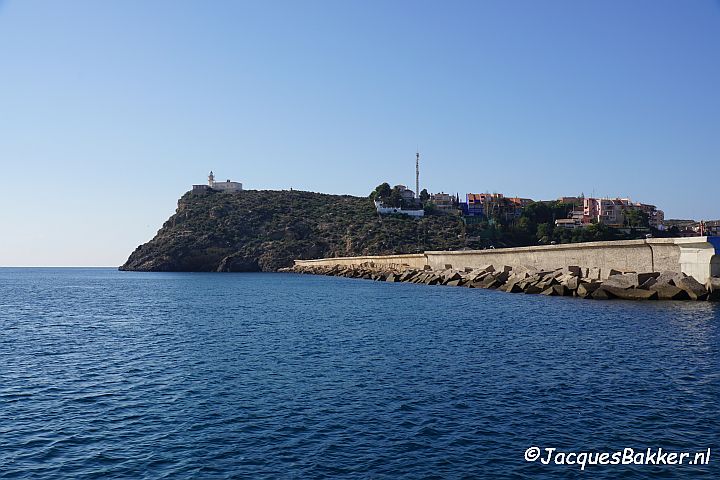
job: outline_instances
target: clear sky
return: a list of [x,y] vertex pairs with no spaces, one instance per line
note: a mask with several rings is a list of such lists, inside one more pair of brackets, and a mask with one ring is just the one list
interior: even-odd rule
[[294,189],[366,195],[380,182],[414,184],[414,150],[421,150],[421,186],[432,192],[495,192],[539,199],[570,195],[625,196],[661,207],[669,218],[720,219],[720,2],[712,0],[644,0],[300,1],[0,0],[0,265],[120,265],[138,244],[148,241],[174,211],[177,199],[195,183],[204,183],[209,169],[254,189]]

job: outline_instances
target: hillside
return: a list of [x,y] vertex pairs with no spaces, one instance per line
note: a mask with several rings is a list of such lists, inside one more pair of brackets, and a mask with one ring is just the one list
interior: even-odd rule
[[176,213],[167,220],[154,238],[134,251],[120,270],[160,271],[272,271],[292,265],[292,260],[325,257],[409,253],[427,250],[460,249],[465,246],[463,222],[456,216],[429,216],[419,220],[397,215],[378,217],[371,199],[297,191],[259,191],[247,190],[234,194],[212,192],[199,194],[187,193],[180,198]]

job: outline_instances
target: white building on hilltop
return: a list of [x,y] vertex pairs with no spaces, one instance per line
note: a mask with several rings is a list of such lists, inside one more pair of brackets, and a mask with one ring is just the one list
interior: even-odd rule
[[418,218],[424,216],[424,211],[422,208],[410,210],[397,207],[389,207],[384,205],[381,201],[375,200],[374,202],[377,212],[382,215],[389,214],[400,214]]
[[211,170],[208,177],[208,185],[193,185],[193,192],[199,192],[204,191],[213,190],[230,193],[241,191],[243,190],[243,185],[239,182],[234,182],[229,179],[224,182],[216,182],[214,174]]

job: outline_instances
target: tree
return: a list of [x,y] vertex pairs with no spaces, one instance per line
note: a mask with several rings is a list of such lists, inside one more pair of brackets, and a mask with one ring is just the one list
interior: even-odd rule
[[427,190],[428,189],[422,189],[422,190],[419,195],[419,198],[422,204],[424,204],[428,202],[430,198],[430,196]]
[[428,202],[424,204],[424,208],[423,208],[425,216],[426,215],[431,215],[435,213],[437,209],[436,208],[435,204],[431,202]]
[[602,223],[594,223],[583,229],[583,236],[582,241],[600,241],[611,240],[615,239],[615,230]]
[[399,189],[395,187],[396,188],[392,188],[387,197],[382,197],[385,203],[389,206],[398,208],[403,206],[403,201],[401,193]]
[[520,217],[515,226],[516,229],[524,234],[528,234],[530,231],[531,226],[530,223],[529,219],[526,217]]
[[645,228],[649,227],[649,215],[641,210],[632,208],[632,209],[625,210],[624,214],[625,220],[625,225],[632,228]]
[[376,200],[374,199],[381,200],[386,199],[390,197],[392,188],[390,186],[387,182],[384,182],[376,187],[376,188],[370,195],[371,199]]
[[533,223],[539,224],[544,223],[554,223],[555,219],[567,218],[573,207],[571,204],[564,204],[556,201],[554,202],[533,202],[524,207],[522,216],[526,217]]
[[553,231],[553,226],[548,223],[542,223],[537,226],[537,230],[536,237],[540,243],[548,243],[552,235]]

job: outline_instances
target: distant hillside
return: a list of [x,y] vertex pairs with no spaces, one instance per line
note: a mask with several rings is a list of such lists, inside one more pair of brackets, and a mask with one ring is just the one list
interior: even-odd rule
[[186,193],[178,202],[176,213],[167,220],[154,238],[134,251],[120,270],[163,271],[272,271],[292,265],[292,260],[325,257],[409,253],[427,250],[458,249],[466,246],[463,221],[458,216],[429,216],[419,220],[401,216],[378,217],[371,199],[297,191],[258,191],[249,190],[233,194],[211,192],[200,194]]

